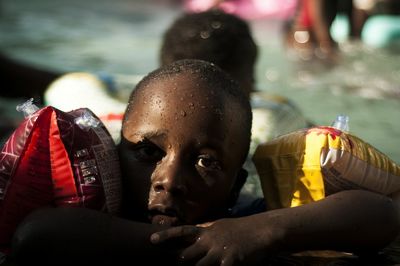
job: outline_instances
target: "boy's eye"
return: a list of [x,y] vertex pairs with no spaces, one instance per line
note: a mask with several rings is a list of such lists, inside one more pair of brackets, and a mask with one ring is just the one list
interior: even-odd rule
[[140,161],[153,162],[155,162],[161,160],[165,155],[164,151],[163,151],[155,145],[151,143],[146,142],[144,143],[139,143],[133,150],[133,154],[136,159]]
[[206,155],[202,155],[197,158],[196,166],[203,168],[206,170],[221,170],[221,165],[219,161],[215,159],[210,156]]

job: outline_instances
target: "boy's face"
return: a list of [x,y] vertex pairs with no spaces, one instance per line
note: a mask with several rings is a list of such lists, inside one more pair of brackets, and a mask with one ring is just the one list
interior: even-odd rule
[[152,223],[169,225],[192,224],[203,222],[215,218],[227,209],[228,205],[245,150],[242,121],[236,103],[228,104],[228,110],[223,110],[224,103],[219,102],[218,96],[210,89],[205,92],[197,87],[205,85],[186,74],[171,79],[163,79],[153,82],[136,97],[133,107],[123,127],[123,140],[121,144],[121,160],[124,176],[125,205],[129,207],[128,212],[141,212],[148,213]]

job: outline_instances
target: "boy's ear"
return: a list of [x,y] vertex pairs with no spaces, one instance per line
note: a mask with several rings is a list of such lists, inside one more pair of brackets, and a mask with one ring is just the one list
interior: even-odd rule
[[248,171],[242,168],[241,168],[238,173],[236,179],[236,181],[232,189],[231,196],[230,200],[229,201],[230,206],[228,207],[232,207],[235,205],[238,198],[241,190],[246,181],[248,176]]

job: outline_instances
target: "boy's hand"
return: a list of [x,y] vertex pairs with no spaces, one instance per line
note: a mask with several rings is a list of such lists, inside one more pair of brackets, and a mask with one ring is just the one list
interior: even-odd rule
[[151,242],[158,245],[172,242],[176,243],[177,240],[182,241],[181,244],[186,243],[179,255],[179,261],[183,263],[187,263],[195,265],[248,265],[260,260],[266,255],[262,243],[261,239],[255,235],[251,233],[253,230],[246,225],[247,223],[241,219],[220,219],[205,227],[186,225],[172,228],[152,234],[151,238]]

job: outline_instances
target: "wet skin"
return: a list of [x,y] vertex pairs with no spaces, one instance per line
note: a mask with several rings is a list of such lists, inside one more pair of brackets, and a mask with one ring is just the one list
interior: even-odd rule
[[[122,130],[123,139],[120,146],[121,161],[123,172],[124,200],[129,207],[126,211],[128,217],[144,220],[148,217],[153,224],[175,225],[184,224],[195,224],[215,219],[225,215],[232,197],[237,192],[235,187],[236,177],[240,170],[242,164],[241,160],[246,152],[243,135],[241,116],[235,113],[235,105],[230,101],[226,109],[218,88],[203,90],[198,88],[206,85],[200,81],[193,82],[194,77],[190,74],[185,74],[168,80],[164,79],[150,84],[154,88],[144,89],[136,99]],[[143,212],[146,216],[138,217]]]

